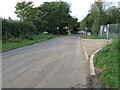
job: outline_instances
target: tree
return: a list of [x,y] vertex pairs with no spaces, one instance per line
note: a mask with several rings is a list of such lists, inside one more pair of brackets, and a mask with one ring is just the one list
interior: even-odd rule
[[59,27],[59,32],[62,34],[66,33],[65,32],[63,28],[68,25],[68,19],[70,16],[69,11],[70,13],[70,6],[69,4],[65,2],[60,1],[58,2],[47,2],[43,3],[40,7],[38,7],[39,12],[40,10],[39,18],[41,18],[43,27],[46,28],[44,29],[50,33],[54,33],[53,34],[57,32],[57,27]]
[[79,30],[80,26],[79,27],[78,19],[74,17],[70,16],[69,20],[68,21],[69,26],[71,26],[72,32],[75,33]]
[[80,24],[81,28],[81,30],[86,30],[86,27],[88,32],[93,32],[91,31],[94,20],[92,17],[91,13],[89,13],[82,21]]
[[28,2],[22,1],[24,2],[18,2],[15,7],[16,8],[15,12],[17,15],[17,17],[19,17],[21,21],[28,22],[32,21],[32,16],[36,16],[34,15],[35,13],[35,8],[34,10],[33,5],[34,7],[33,2]]
[[[66,32],[66,31],[64,27],[71,25],[76,31],[77,29],[77,19],[72,17],[70,14],[70,4],[66,3],[68,2],[59,1],[49,2],[45,2],[41,5],[37,7],[33,7],[33,2],[28,2],[22,1],[24,2],[20,2],[16,4],[16,10],[15,12],[17,15],[21,20],[22,21],[27,23],[34,24],[37,28],[40,34],[41,33],[45,31],[50,32],[48,33],[56,34],[60,33],[61,34],[65,34]],[[56,28],[59,27],[59,30]]]
[[104,18],[103,18],[105,14],[104,7],[104,3],[102,2],[94,2],[94,3],[91,8],[91,14],[94,22],[92,28],[92,33],[94,34],[98,34],[100,29],[100,27],[103,23],[104,22]]
[[80,29],[81,31],[85,31],[87,26],[86,25],[86,21],[84,20],[83,19],[80,23]]
[[89,28],[86,30],[93,33],[91,34],[98,34],[100,29],[101,24],[102,25],[113,24],[120,23],[120,9],[115,7],[116,6],[111,6],[111,3],[108,3],[104,2],[106,3],[102,2],[94,2],[94,4],[92,4],[89,14],[80,22],[80,26],[81,28],[79,29],[84,30],[85,30],[85,27]]
[[117,8],[114,6],[110,7],[109,7],[106,12],[107,18],[108,18],[107,21],[108,24],[113,24],[118,23],[119,19],[120,21],[119,13],[120,13],[118,8]]

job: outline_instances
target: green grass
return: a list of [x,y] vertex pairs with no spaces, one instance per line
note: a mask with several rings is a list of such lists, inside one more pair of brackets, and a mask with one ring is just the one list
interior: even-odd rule
[[118,60],[120,60],[120,57],[118,57],[118,47],[119,47],[118,43],[118,39],[116,39],[112,41],[112,43],[106,46],[100,51],[98,52],[94,58],[95,62],[95,67],[100,68],[98,69],[103,69],[103,71],[101,75],[100,74],[99,78],[101,81],[103,85],[103,87],[108,88],[118,88]]
[[83,39],[104,39],[104,37],[99,35],[92,35],[90,36],[84,35],[80,37]]
[[12,38],[7,41],[3,43],[2,44],[2,52],[14,49],[19,47],[23,47],[24,46],[29,45],[43,41],[54,38],[59,36],[61,35],[44,35],[41,34],[37,35],[33,35],[27,39],[22,39],[16,38],[18,39],[12,39]]

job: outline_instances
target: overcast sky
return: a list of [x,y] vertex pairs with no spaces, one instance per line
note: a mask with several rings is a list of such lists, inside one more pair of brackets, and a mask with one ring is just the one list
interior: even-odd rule
[[[61,1],[65,1],[71,4],[71,11],[72,11],[71,15],[77,17],[79,20],[80,22],[88,13],[88,12],[90,9],[91,4],[95,1],[93,0],[63,0]],[[11,17],[13,19],[18,19],[15,13],[14,14],[15,8],[16,3],[21,1],[23,0],[1,0],[0,5],[0,17],[4,18],[5,17],[6,18]],[[44,2],[49,1],[49,2],[52,1],[60,1],[58,0],[24,0],[27,1],[34,1],[32,2],[36,5],[34,6],[38,6]],[[105,0],[108,1],[112,2],[116,2],[120,1],[120,0]]]

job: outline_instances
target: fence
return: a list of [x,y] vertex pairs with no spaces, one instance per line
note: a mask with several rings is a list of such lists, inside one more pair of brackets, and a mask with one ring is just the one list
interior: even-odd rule
[[107,25],[103,25],[100,27],[100,31],[99,35],[101,36],[105,36],[107,38],[105,39],[110,39],[114,38],[115,35],[119,35],[120,33],[120,24],[109,24]]

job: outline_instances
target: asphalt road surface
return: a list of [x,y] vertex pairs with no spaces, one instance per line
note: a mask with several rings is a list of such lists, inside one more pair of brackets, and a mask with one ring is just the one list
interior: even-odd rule
[[85,88],[87,84],[88,68],[87,61],[86,61],[82,45],[80,40],[79,35],[70,35],[72,36],[67,36],[56,38],[46,41],[28,46],[5,52],[2,55],[2,87],[5,88],[69,88],[76,87]]

